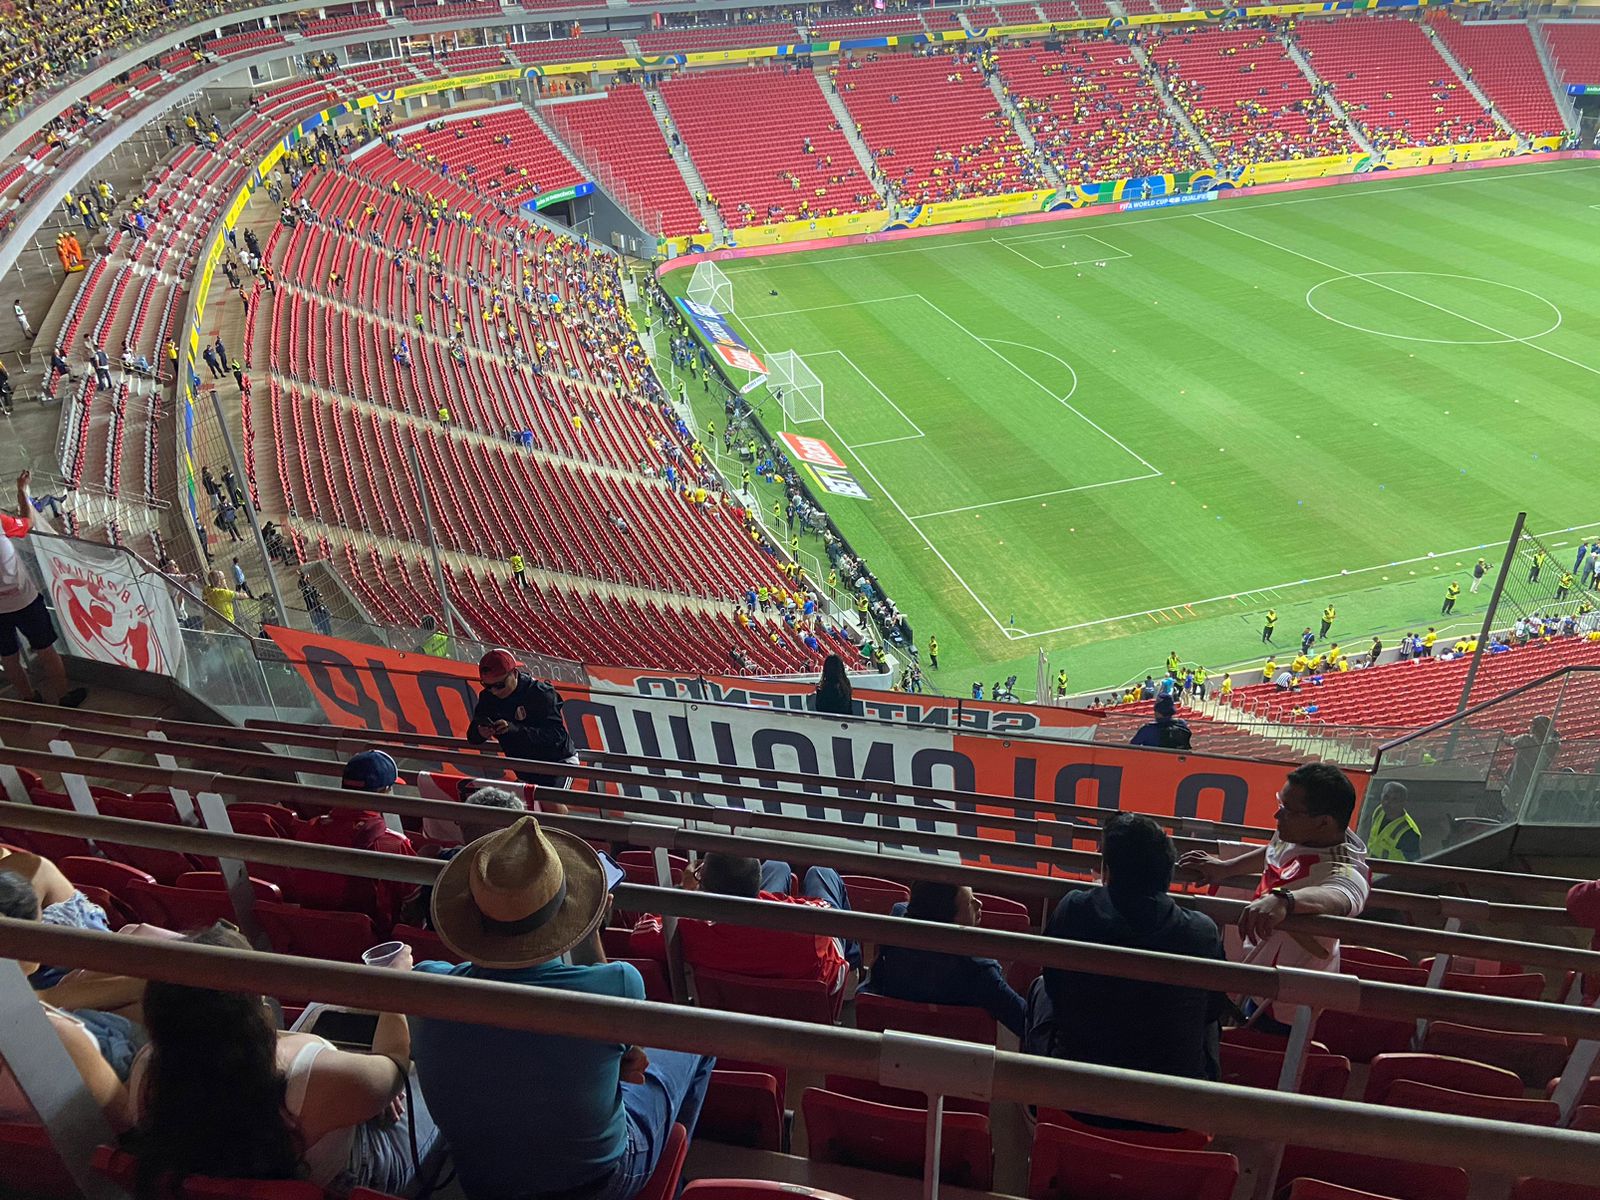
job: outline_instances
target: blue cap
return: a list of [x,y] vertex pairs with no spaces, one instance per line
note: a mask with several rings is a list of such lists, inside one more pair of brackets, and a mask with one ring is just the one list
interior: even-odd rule
[[398,769],[394,759],[388,754],[380,750],[369,750],[357,754],[348,761],[343,772],[343,787],[348,790],[387,791],[394,787],[398,778]]

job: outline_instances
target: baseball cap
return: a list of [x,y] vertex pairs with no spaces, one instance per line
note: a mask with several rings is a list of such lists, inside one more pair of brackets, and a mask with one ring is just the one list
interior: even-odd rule
[[348,790],[387,791],[396,784],[398,777],[397,763],[390,755],[380,750],[369,750],[357,754],[347,762],[343,775],[343,787]]
[[495,649],[487,652],[479,659],[479,679],[499,679],[521,668],[523,664],[507,649]]

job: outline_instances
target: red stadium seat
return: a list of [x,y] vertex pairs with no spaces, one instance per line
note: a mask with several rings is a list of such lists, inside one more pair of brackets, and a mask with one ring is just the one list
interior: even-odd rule
[[[297,1180],[258,1180],[188,1176],[171,1191],[177,1200],[326,1200],[324,1190],[315,1184]],[[99,1146],[94,1153],[91,1164],[103,1175],[131,1191],[135,1186],[137,1178],[137,1160],[132,1154],[106,1146]]]
[[976,1007],[915,1003],[862,992],[857,994],[855,1002],[856,1028],[872,1031],[894,1030],[994,1045],[997,1023],[989,1013]]
[[1238,1178],[1239,1164],[1234,1155],[1212,1151],[1180,1150],[1143,1146],[1056,1125],[1040,1124],[1035,1129],[1028,1189],[1029,1200],[1229,1200]]
[[207,928],[219,921],[235,922],[236,914],[231,897],[223,890],[182,888],[156,883],[133,882],[126,890],[128,901],[140,921],[179,932],[189,932]]
[[[227,891],[226,877],[219,871],[195,871],[179,876],[174,886],[178,888],[185,888],[197,890]],[[276,884],[251,876],[248,880],[253,894],[256,899],[270,902],[281,903],[283,899],[281,888]]]
[[1283,1195],[1281,1200],[1393,1200],[1393,1198],[1379,1195],[1375,1193],[1345,1188],[1318,1180],[1301,1178],[1294,1181]]
[[[1285,1053],[1241,1045],[1224,1043],[1221,1048],[1221,1082],[1268,1089],[1276,1089],[1285,1058]],[[1350,1060],[1339,1055],[1308,1053],[1305,1059],[1298,1093],[1337,1099],[1343,1097],[1351,1075]]]
[[692,970],[697,1002],[702,1007],[832,1025],[837,1021],[843,1000],[843,988],[832,992],[820,981],[753,978],[694,966]]
[[696,1137],[728,1144],[775,1152],[782,1150],[784,1126],[783,1098],[779,1093],[777,1080],[770,1074],[719,1069],[713,1070],[696,1130]]
[[[1340,946],[1340,959],[1342,967],[1347,969],[1367,965],[1405,969],[1417,966],[1403,955],[1379,949],[1357,946]],[[1349,970],[1349,973],[1360,974],[1360,970]]]
[[78,1200],[80,1193],[54,1149],[43,1126],[36,1123],[0,1123],[0,1193],[28,1197],[32,1200]]
[[[922,1092],[889,1086],[873,1081],[828,1073],[824,1078],[824,1088],[829,1091],[878,1104],[904,1108],[927,1109],[928,1097]],[[991,1108],[987,1101],[946,1095],[944,1107],[946,1112],[966,1112],[988,1114]]]
[[58,861],[57,865],[72,883],[80,887],[94,886],[120,896],[129,884],[137,882],[155,883],[154,878],[147,873],[122,863],[99,858],[80,856],[72,856]]
[[1204,1150],[1212,1144],[1213,1136],[1207,1133],[1190,1130],[1146,1130],[1099,1127],[1079,1120],[1071,1114],[1054,1108],[1040,1107],[1037,1111],[1037,1123],[1059,1126],[1074,1131],[1138,1146],[1179,1150]]
[[855,911],[880,915],[889,915],[895,904],[910,902],[910,888],[902,884],[873,877],[853,875],[842,875],[841,879],[845,887],[851,908]]
[[1386,1091],[1383,1103],[1396,1107],[1498,1120],[1522,1124],[1554,1126],[1560,1123],[1561,1113],[1555,1102],[1548,1100],[1489,1096],[1446,1088],[1403,1078],[1392,1083]]
[[1542,1087],[1551,1076],[1560,1074],[1570,1054],[1570,1046],[1566,1039],[1553,1035],[1500,1031],[1441,1021],[1429,1023],[1421,1049],[1425,1052],[1452,1056],[1491,1064],[1515,1072],[1527,1087]]
[[375,945],[378,940],[370,918],[366,914],[304,909],[289,905],[258,903],[255,910],[263,930],[278,952],[359,964],[363,951]]
[[1590,1186],[1525,1177],[1517,1181],[1510,1194],[1510,1200],[1600,1200],[1600,1186]]
[[822,1191],[798,1184],[766,1181],[722,1179],[703,1179],[691,1182],[682,1194],[682,1200],[852,1200],[837,1193]]
[[1465,1171],[1458,1168],[1418,1163],[1301,1146],[1289,1146],[1285,1150],[1276,1185],[1285,1190],[1295,1179],[1308,1178],[1333,1183],[1343,1187],[1369,1191],[1398,1200],[1467,1200],[1468,1177]]
[[976,895],[982,906],[980,928],[1009,932],[1027,933],[1036,931],[1037,926],[1027,906],[1021,902],[997,895],[984,893]]
[[1383,1104],[1389,1088],[1398,1081],[1409,1080],[1489,1097],[1520,1098],[1524,1091],[1522,1081],[1511,1071],[1464,1059],[1431,1054],[1397,1053],[1378,1056],[1372,1061],[1362,1099],[1368,1103]]
[[[928,1110],[877,1104],[817,1088],[809,1088],[803,1093],[801,1106],[806,1125],[809,1157],[814,1161],[836,1163],[915,1178],[921,1178],[928,1119]],[[941,1129],[940,1181],[953,1186],[986,1190],[992,1185],[992,1149],[988,1116],[976,1113],[945,1112]]]
[[1368,1062],[1380,1055],[1404,1052],[1410,1049],[1416,1026],[1415,1021],[1390,1019],[1356,1013],[1325,1010],[1317,1016],[1313,1037],[1332,1051],[1358,1063]]

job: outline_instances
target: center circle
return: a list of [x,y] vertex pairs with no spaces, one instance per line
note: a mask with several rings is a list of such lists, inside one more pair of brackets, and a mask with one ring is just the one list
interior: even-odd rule
[[1357,331],[1397,340],[1446,345],[1487,345],[1523,342],[1556,331],[1564,320],[1561,312],[1552,302],[1526,288],[1480,277],[1436,272],[1382,271],[1340,275],[1312,286],[1304,296],[1307,306],[1324,319]]

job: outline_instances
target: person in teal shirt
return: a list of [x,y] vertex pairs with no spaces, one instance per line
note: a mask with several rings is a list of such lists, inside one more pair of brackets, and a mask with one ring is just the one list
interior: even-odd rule
[[[580,1191],[586,1200],[632,1200],[654,1169],[674,1122],[693,1133],[715,1059],[706,1056],[431,1019],[413,1021],[413,1061],[438,1126],[449,1144],[462,1189],[470,1200],[510,1200]],[[631,964],[606,962],[598,940],[620,872],[580,839],[524,817],[511,826],[479,839],[459,852],[441,874],[432,899],[433,924],[443,942],[466,961],[460,964],[431,961],[417,964],[418,971],[637,1000],[645,998],[642,978]]]

